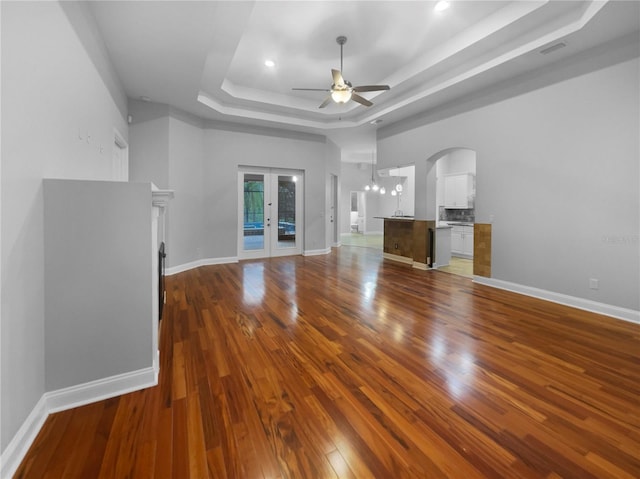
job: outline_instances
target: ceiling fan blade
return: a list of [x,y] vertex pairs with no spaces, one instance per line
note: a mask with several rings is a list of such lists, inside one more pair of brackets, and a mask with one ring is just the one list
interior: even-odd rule
[[292,88],[292,90],[299,91],[326,91],[326,92],[330,91],[329,89],[309,88]]
[[334,85],[339,86],[344,86],[345,82],[340,71],[339,70],[331,69],[333,80]]
[[330,103],[332,99],[331,95],[328,95],[326,99],[320,104],[319,108],[324,108]]
[[387,85],[367,85],[363,86],[359,86],[353,87],[353,91],[356,92],[380,91],[385,90],[390,90],[390,87]]
[[373,105],[373,103],[361,96],[355,93],[353,93],[351,97],[351,99],[363,105],[368,107]]

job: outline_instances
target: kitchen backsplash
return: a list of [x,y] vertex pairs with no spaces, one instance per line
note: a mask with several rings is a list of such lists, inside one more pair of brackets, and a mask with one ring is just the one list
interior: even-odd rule
[[475,222],[475,211],[473,208],[469,209],[447,209],[443,206],[439,206],[439,220],[444,221],[452,221],[471,222]]

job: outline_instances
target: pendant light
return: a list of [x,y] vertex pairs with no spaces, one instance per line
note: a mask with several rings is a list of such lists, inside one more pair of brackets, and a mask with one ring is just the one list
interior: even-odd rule
[[372,151],[371,160],[371,181],[364,187],[365,191],[372,191],[376,192],[379,188],[375,181],[374,176],[374,154]]
[[369,191],[378,192],[382,195],[386,195],[386,188],[383,186],[381,187],[376,183],[374,175],[374,152],[372,152],[371,169],[371,182],[364,186],[365,191]]

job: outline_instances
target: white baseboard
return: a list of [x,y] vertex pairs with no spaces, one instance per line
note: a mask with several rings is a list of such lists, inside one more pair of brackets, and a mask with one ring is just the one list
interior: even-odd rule
[[5,449],[0,457],[0,478],[5,479],[12,478],[20,464],[43,425],[48,416],[48,412],[46,406],[46,397],[43,395],[28,416]]
[[11,478],[25,456],[43,425],[49,414],[73,408],[157,385],[157,375],[154,367],[143,369],[58,390],[44,393],[36,405],[17,432],[0,457],[0,478]]
[[633,310],[572,296],[501,280],[479,276],[474,276],[473,281],[477,283],[530,296],[560,304],[616,318],[635,323],[640,324],[640,311]]
[[165,274],[168,276],[172,275],[192,269],[202,266],[222,264],[238,263],[238,257],[224,257],[222,258],[208,258],[194,261],[176,266],[166,268]]
[[306,250],[303,252],[303,256],[313,256],[330,254],[331,253],[331,249],[329,246],[329,248],[314,250]]
[[[195,261],[171,267],[166,268],[165,275],[170,276],[176,274],[202,266],[223,264],[238,263],[239,261],[238,257],[224,257],[222,258],[209,258]],[[308,250],[303,252],[303,256],[308,256],[325,255],[331,253],[331,247],[328,248],[315,250]]]
[[53,413],[77,407],[91,403],[125,394],[157,385],[155,368],[151,367],[140,370],[82,384],[50,392],[45,393],[47,407],[48,413]]
[[412,258],[410,258],[403,256],[393,254],[389,253],[383,253],[383,258],[398,262],[405,264],[408,264],[413,266],[414,262]]

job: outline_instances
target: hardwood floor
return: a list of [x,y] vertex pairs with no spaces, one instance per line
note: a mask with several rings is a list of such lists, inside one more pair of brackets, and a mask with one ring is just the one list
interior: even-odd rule
[[21,478],[379,478],[577,478],[639,478],[640,470],[640,326],[471,283],[470,279],[435,271],[421,271],[381,258],[381,252],[369,248],[343,247],[327,256],[293,257],[202,267],[167,278],[169,297],[161,333],[161,369],[159,386],[50,416],[15,476]]

